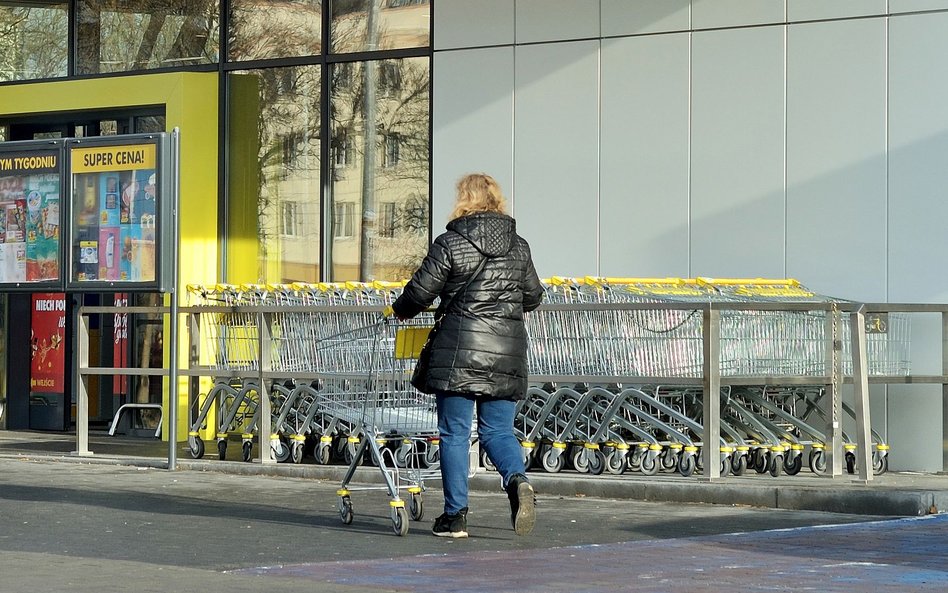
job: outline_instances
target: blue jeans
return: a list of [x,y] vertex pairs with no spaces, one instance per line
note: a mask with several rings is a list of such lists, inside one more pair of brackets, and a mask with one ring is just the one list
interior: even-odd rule
[[445,504],[443,512],[453,514],[468,506],[468,488],[469,456],[473,414],[476,404],[479,442],[502,477],[504,485],[514,474],[523,474],[525,469],[520,442],[513,433],[513,423],[517,403],[511,400],[501,400],[459,395],[437,394],[438,427],[440,434],[440,462]]

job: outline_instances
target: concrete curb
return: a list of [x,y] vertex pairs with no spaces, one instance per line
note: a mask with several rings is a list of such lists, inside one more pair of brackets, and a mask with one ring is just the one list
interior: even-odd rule
[[[747,506],[765,508],[890,516],[920,516],[948,510],[948,479],[944,489],[867,485],[854,482],[850,479],[808,478],[786,478],[754,484],[762,477],[726,478],[716,482],[701,481],[700,477],[660,476],[649,478],[634,476],[587,476],[572,473],[552,474],[532,471],[529,475],[540,496],[581,496],[672,503],[697,503]],[[178,470],[296,478],[341,482],[348,468],[340,466],[247,463],[230,461],[177,459]],[[0,455],[4,457],[46,461],[124,465],[164,469],[168,467],[167,459],[104,455],[79,456],[75,455],[51,455],[19,453]],[[470,479],[471,489],[477,491],[501,491],[498,475],[480,471]],[[378,484],[383,482],[381,473],[376,467],[364,466],[357,469],[353,479],[355,483]],[[810,481],[810,485],[796,485],[791,482],[802,479]]]

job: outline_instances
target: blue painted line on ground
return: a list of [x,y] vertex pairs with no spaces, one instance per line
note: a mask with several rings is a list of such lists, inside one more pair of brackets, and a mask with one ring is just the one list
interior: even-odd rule
[[681,593],[739,591],[749,593],[783,591],[906,593],[948,591],[948,514],[925,517],[688,538],[515,551],[458,553],[373,560],[331,562],[243,569],[235,573],[299,577],[330,583],[423,593],[481,593],[489,591],[596,593],[604,591]]

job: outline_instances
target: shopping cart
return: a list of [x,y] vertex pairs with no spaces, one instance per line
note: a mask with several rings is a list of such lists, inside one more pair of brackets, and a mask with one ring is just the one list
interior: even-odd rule
[[[429,444],[438,434],[435,397],[417,392],[410,384],[411,373],[432,321],[427,312],[412,320],[402,321],[386,318],[372,325],[354,329],[324,340],[316,346],[337,361],[361,360],[360,368],[341,367],[322,375],[321,407],[338,420],[350,423],[355,427],[356,448],[338,492],[338,509],[343,523],[351,524],[354,513],[351,493],[358,490],[385,489],[389,495],[393,529],[398,536],[407,534],[410,520],[420,520],[423,516],[424,480],[439,476],[439,468],[426,462]],[[351,487],[350,483],[366,452],[382,475],[384,485]],[[408,504],[400,495],[402,489],[409,493]]]

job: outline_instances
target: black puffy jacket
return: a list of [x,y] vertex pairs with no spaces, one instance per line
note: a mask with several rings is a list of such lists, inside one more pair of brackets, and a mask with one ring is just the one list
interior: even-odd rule
[[398,318],[410,318],[430,306],[438,296],[442,303],[449,302],[475,272],[481,260],[487,257],[484,267],[463,293],[454,298],[444,316],[433,344],[426,391],[472,394],[495,398],[518,399],[524,397],[527,387],[527,337],[522,314],[540,305],[543,289],[534,267],[528,243],[517,234],[515,219],[499,213],[477,213],[453,220],[447,226],[447,231],[436,238],[420,266],[392,306]]

